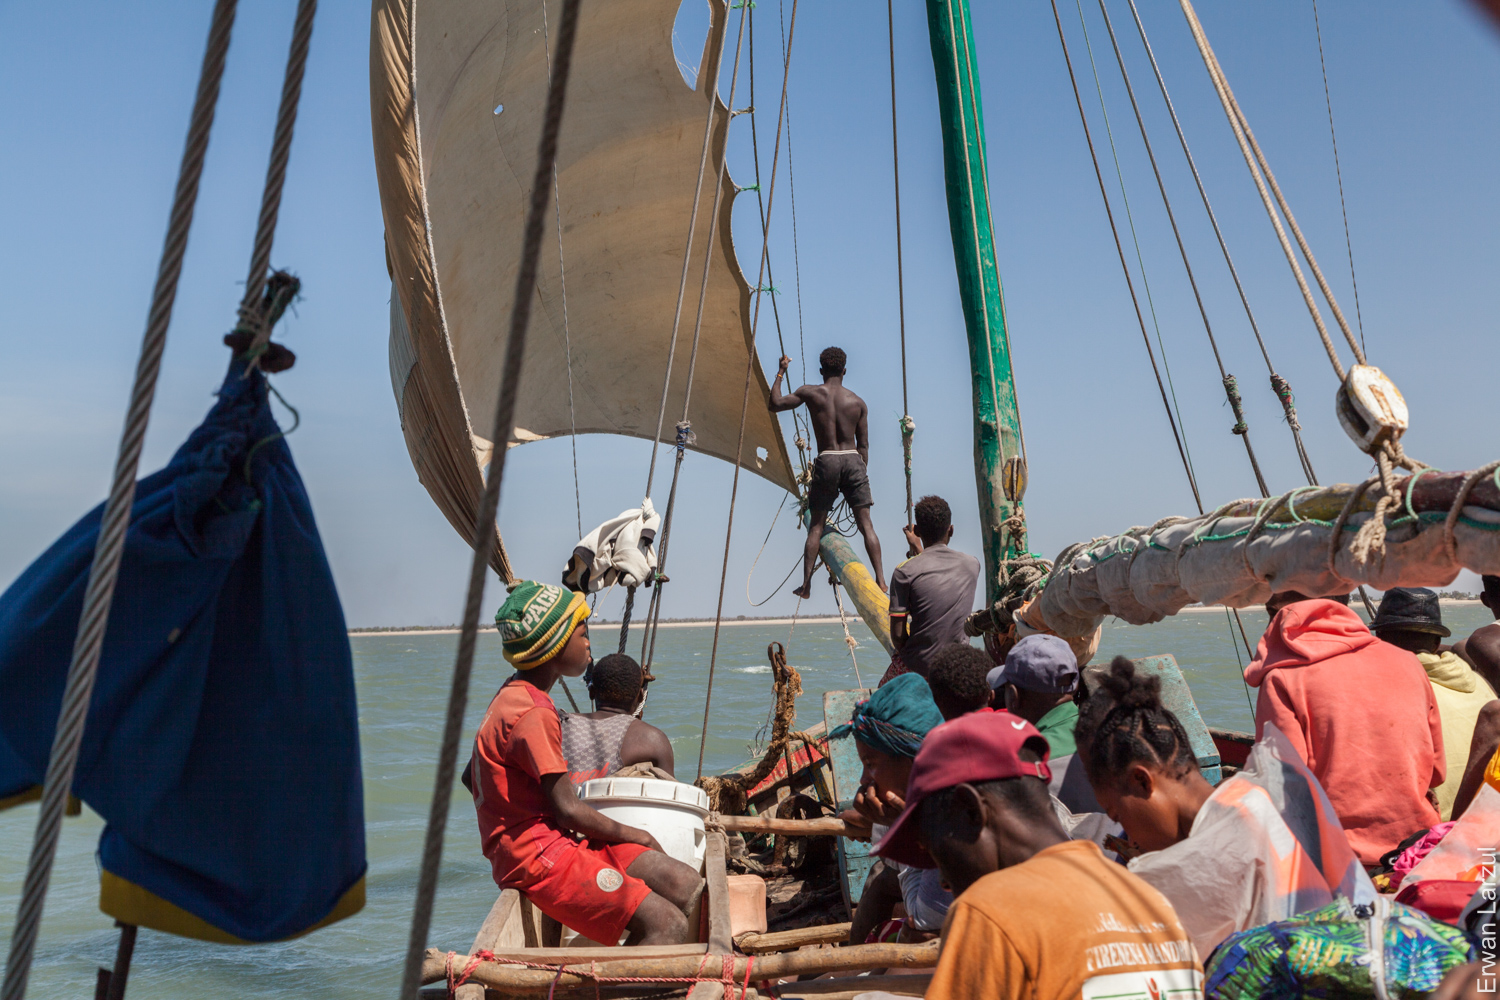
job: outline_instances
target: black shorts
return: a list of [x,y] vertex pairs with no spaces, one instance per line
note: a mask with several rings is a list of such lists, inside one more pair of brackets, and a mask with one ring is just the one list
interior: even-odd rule
[[865,464],[858,453],[833,454],[826,453],[818,455],[814,463],[809,488],[809,499],[812,510],[830,510],[840,494],[846,499],[852,509],[873,506],[873,499]]

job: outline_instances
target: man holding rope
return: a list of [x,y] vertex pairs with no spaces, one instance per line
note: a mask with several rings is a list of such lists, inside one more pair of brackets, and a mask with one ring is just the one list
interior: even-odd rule
[[868,453],[868,407],[861,398],[843,386],[847,357],[842,349],[830,346],[819,355],[822,385],[804,385],[784,396],[780,390],[792,359],[783,355],[770,391],[768,407],[772,413],[790,411],[806,403],[819,454],[813,465],[808,491],[810,520],[804,554],[804,583],[792,593],[803,599],[810,597],[811,583],[828,514],[841,494],[850,505],[869,556],[871,573],[881,592],[886,592],[880,546],[869,512],[873,502],[867,471]]

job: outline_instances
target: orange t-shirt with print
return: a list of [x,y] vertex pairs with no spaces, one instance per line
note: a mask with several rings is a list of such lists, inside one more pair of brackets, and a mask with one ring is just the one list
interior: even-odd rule
[[557,825],[553,809],[540,783],[543,777],[568,771],[562,751],[559,712],[548,694],[518,678],[512,678],[495,695],[476,734],[471,761],[473,791],[484,856],[491,861],[495,882],[502,887],[521,881],[533,861],[554,842],[567,836]]
[[1168,901],[1157,890],[1105,857],[1092,841],[1069,841],[1041,850],[1029,860],[982,877],[953,902],[942,933],[942,952],[925,1000],[1093,1000],[1202,1000],[1203,974],[1192,943]]

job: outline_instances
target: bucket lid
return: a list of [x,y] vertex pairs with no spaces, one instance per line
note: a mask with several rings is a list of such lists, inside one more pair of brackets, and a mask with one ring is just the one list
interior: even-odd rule
[[578,791],[578,797],[583,800],[614,799],[641,799],[666,803],[696,811],[706,816],[708,812],[709,800],[707,795],[701,788],[681,782],[641,777],[619,778],[606,777],[587,781]]

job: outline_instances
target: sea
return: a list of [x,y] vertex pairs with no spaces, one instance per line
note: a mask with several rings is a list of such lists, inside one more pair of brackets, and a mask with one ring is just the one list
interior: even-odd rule
[[[301,939],[260,946],[229,946],[190,941],[151,931],[140,932],[129,979],[129,996],[167,1000],[210,996],[271,999],[396,997],[457,636],[453,634],[389,633],[351,636],[359,702],[368,851],[367,905],[359,914]],[[711,659],[714,679],[702,752],[704,773],[717,773],[747,760],[764,737],[773,695],[767,645],[781,642],[803,681],[797,724],[807,726],[822,720],[822,694],[876,682],[889,661],[863,624],[850,623],[857,646],[851,652],[839,622],[726,624],[712,659],[712,625],[661,629],[645,717],[672,738],[678,777],[690,780],[697,772]],[[94,851],[104,822],[86,807],[83,815],[65,822],[29,991],[34,998],[91,997],[98,967],[111,965],[119,933],[97,907],[99,873]],[[1250,730],[1254,694],[1243,683],[1244,644],[1231,642],[1239,628],[1222,609],[1189,611],[1157,624],[1135,628],[1113,620],[1105,625],[1098,657],[1174,654],[1202,713],[1210,727]],[[455,786],[430,945],[465,952],[497,893],[480,848],[471,800],[461,786]],[[8,943],[38,810],[28,804],[0,814],[0,937]],[[467,717],[471,734],[495,689],[509,674],[496,635],[481,635]],[[1479,603],[1452,602],[1444,605],[1445,620],[1458,636],[1492,620]],[[593,627],[595,655],[616,648],[617,626]],[[1267,624],[1259,609],[1239,612],[1252,646]],[[559,688],[552,694],[565,710],[568,698]]]

